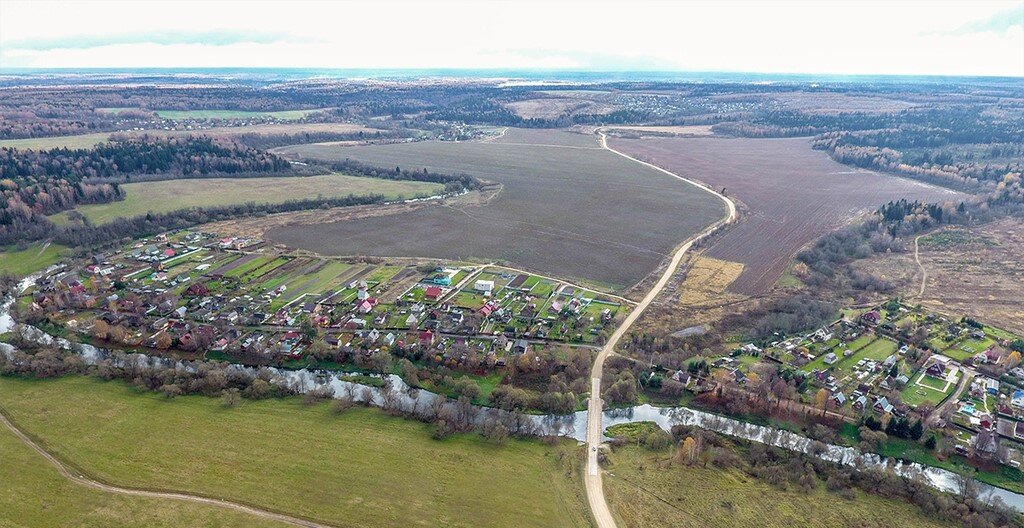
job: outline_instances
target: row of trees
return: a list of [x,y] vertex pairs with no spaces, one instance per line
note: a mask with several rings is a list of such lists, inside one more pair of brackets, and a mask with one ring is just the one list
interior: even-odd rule
[[14,340],[17,348],[7,353],[0,353],[0,375],[47,378],[69,375],[92,375],[104,380],[122,380],[141,390],[156,391],[169,398],[190,394],[221,398],[222,403],[229,408],[243,399],[260,399],[304,394],[305,401],[310,404],[332,399],[331,411],[342,413],[354,405],[376,406],[392,414],[435,424],[434,438],[443,438],[453,433],[477,431],[493,442],[501,443],[511,436],[527,437],[546,434],[534,420],[518,411],[482,408],[472,405],[470,397],[462,395],[455,399],[440,397],[425,398],[420,390],[413,389],[404,399],[387,381],[376,391],[367,386],[346,385],[342,394],[336,394],[331,385],[317,385],[307,390],[310,380],[302,376],[286,376],[266,368],[242,369],[223,362],[158,360],[141,355],[111,352],[93,365],[86,364],[77,351],[37,345],[32,339],[21,339],[16,336]]
[[[995,505],[988,505],[978,499],[976,485],[971,472],[965,471],[958,475],[956,495],[950,495],[931,488],[923,479],[905,478],[883,469],[846,466],[824,461],[816,457],[769,446],[759,443],[734,440],[695,427],[679,425],[672,428],[672,440],[676,445],[671,464],[681,466],[712,466],[725,469],[736,469],[783,490],[798,491],[811,491],[824,484],[827,490],[849,500],[856,500],[856,490],[890,498],[900,499],[915,505],[928,514],[947,522],[965,526],[991,528],[1020,526],[1020,519],[1015,511],[998,501]],[[812,453],[820,453],[825,449],[823,444],[812,445]]]

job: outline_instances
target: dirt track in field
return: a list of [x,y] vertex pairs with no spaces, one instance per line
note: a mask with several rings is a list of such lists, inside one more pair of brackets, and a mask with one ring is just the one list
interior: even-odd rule
[[0,422],[13,432],[23,443],[36,452],[57,469],[61,475],[77,484],[113,494],[151,498],[168,499],[203,504],[221,507],[252,515],[264,519],[276,521],[291,525],[312,528],[326,528],[330,526],[311,521],[274,512],[259,509],[243,504],[220,499],[182,493],[146,490],[121,487],[107,484],[94,480],[67,466],[21,430],[2,413],[0,413]]
[[803,246],[889,201],[904,198],[926,201],[958,200],[965,196],[957,192],[902,178],[852,168],[833,161],[824,153],[812,150],[807,139],[648,138],[642,139],[609,138],[610,146],[681,175],[706,183],[740,202],[744,208],[740,223],[721,236],[706,253],[708,257],[745,264],[743,272],[729,287],[730,291],[746,295],[760,295],[770,289],[786,270],[791,259]]

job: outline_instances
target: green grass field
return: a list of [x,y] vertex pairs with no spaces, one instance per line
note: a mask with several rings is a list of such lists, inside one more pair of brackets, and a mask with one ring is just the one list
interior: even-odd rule
[[8,139],[0,140],[0,147],[41,150],[62,147],[73,149],[86,149],[91,148],[97,144],[102,142],[106,142],[111,134],[111,132],[96,133],[67,136],[46,137],[18,139]]
[[903,402],[909,405],[917,406],[923,403],[937,404],[944,400],[956,387],[955,383],[947,385],[946,381],[926,376],[923,371],[913,377],[908,385],[901,393],[901,398]]
[[197,505],[185,502],[122,496],[88,488],[72,482],[59,475],[56,469],[22,442],[4,426],[0,426],[0,451],[3,455],[3,462],[0,466],[0,480],[3,484],[0,494],[0,526],[15,528],[45,528],[60,526],[125,528],[142,526],[161,527],[202,526],[207,527],[277,527],[283,525],[217,507]]
[[907,527],[938,527],[946,525],[928,517],[909,504],[859,492],[855,500],[845,500],[821,487],[809,493],[799,490],[784,491],[734,470],[668,465],[669,451],[653,452],[644,448],[629,447],[618,450],[610,456],[613,463],[609,470],[614,474],[604,478],[607,499],[621,526],[632,528],[732,526],[765,528],[788,527],[823,527],[876,528],[896,526]]
[[[157,181],[125,184],[121,186],[128,194],[124,200],[110,203],[79,206],[78,210],[95,224],[102,224],[120,217],[130,217],[144,215],[149,212],[160,213],[191,207],[210,207],[251,202],[264,203],[275,203],[298,199],[315,198],[319,195],[326,197],[343,197],[351,194],[358,195],[382,194],[389,198],[410,198],[422,194],[426,195],[438,193],[444,188],[439,184],[409,181],[397,181],[373,178],[333,174],[321,176],[249,178],[243,179],[219,178]],[[51,218],[58,223],[67,222],[67,213],[61,213]]]
[[[327,404],[307,406],[299,398],[245,402],[234,408],[224,408],[217,399],[184,396],[170,401],[154,393],[140,393],[118,382],[104,382],[80,376],[46,381],[0,378],[0,405],[20,425],[62,459],[94,477],[120,485],[186,491],[257,504],[262,507],[345,526],[587,526],[587,508],[581,481],[582,454],[569,441],[552,448],[536,441],[511,441],[500,447],[488,443],[479,435],[458,435],[440,442],[430,438],[431,426],[390,416],[373,409],[357,408],[338,416],[331,413]],[[46,498],[49,489],[33,489],[33,493]]]
[[27,275],[43,269],[57,262],[65,253],[68,248],[57,244],[50,244],[44,248],[39,244],[32,244],[23,250],[18,250],[12,246],[0,249],[0,271],[20,275]]
[[111,134],[140,136],[145,135],[164,137],[183,137],[193,135],[200,135],[220,137],[232,137],[244,134],[297,134],[305,132],[325,132],[348,133],[363,131],[370,134],[378,130],[351,123],[310,123],[281,122],[244,126],[230,126],[205,128],[200,130],[172,130],[154,129],[142,131],[103,132],[63,136],[0,140],[0,147],[27,149],[46,149],[59,148],[88,149],[99,143],[108,141]]

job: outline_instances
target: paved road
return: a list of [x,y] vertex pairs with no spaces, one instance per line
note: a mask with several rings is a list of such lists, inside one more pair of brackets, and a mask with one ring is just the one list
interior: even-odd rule
[[643,162],[609,147],[605,133],[599,129],[602,147],[616,154],[708,191],[723,201],[728,208],[728,215],[685,242],[677,249],[661,277],[619,327],[615,330],[597,356],[593,365],[591,375],[591,389],[588,405],[588,416],[586,436],[587,444],[587,468],[585,478],[585,483],[589,505],[598,528],[615,528],[616,524],[606,501],[603,488],[602,475],[598,462],[598,450],[602,441],[603,431],[602,401],[600,395],[603,364],[607,357],[612,354],[617,343],[639,316],[663,289],[677,269],[683,257],[695,242],[707,236],[722,226],[736,220],[736,205],[727,197],[700,183],[685,178],[649,163]]
[[224,500],[181,493],[152,491],[121,487],[105,484],[89,478],[76,471],[71,470],[55,457],[35,442],[8,419],[4,414],[0,412],[0,421],[10,429],[22,442],[39,454],[58,470],[61,475],[78,484],[106,492],[120,495],[177,500],[221,507],[252,515],[261,518],[307,528],[327,528],[330,526],[311,521],[252,507],[242,504]]

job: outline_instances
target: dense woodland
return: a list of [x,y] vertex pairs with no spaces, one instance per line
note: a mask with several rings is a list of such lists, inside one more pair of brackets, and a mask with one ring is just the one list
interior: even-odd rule
[[0,148],[0,191],[3,199],[0,203],[0,245],[51,237],[57,229],[45,216],[83,204],[102,203],[124,198],[118,183],[131,181],[133,176],[160,175],[165,177],[287,173],[291,170],[288,162],[274,155],[230,141],[205,137],[163,138],[142,137],[101,144],[92,149],[56,149],[41,151]]

